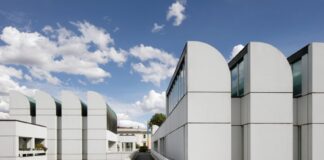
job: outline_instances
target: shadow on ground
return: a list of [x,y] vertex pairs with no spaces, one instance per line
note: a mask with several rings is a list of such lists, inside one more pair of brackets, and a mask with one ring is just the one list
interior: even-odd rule
[[150,153],[151,152],[137,152],[134,156],[132,160],[154,160]]

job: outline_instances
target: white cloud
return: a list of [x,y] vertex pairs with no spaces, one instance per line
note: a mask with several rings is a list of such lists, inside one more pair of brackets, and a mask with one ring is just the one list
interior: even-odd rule
[[[27,95],[33,95],[35,92],[35,90],[19,84],[15,79],[21,79],[23,78],[21,70],[17,70],[16,68],[10,67],[3,65],[0,64],[0,118],[4,118],[8,117],[7,112],[9,112],[9,99],[8,94],[10,90],[16,90],[21,92]],[[1,113],[4,112],[6,113]]]
[[115,27],[113,31],[114,32],[116,32],[120,30],[120,28],[119,27]]
[[129,120],[121,120],[119,121],[118,122],[118,127],[133,128],[140,128],[145,129],[146,127],[147,126],[143,123],[138,122]]
[[118,126],[123,127],[133,127],[137,128],[139,125],[141,129],[142,128],[146,128],[146,125],[143,123],[135,121],[133,120],[145,116],[150,116],[155,113],[165,113],[166,97],[164,92],[159,93],[154,90],[152,90],[146,95],[144,95],[142,99],[133,103],[125,103],[119,102],[111,98],[107,98],[107,100],[110,106],[116,111],[118,119]]
[[30,75],[26,74],[25,73],[24,78],[28,81],[32,81],[32,77]]
[[117,119],[120,120],[129,120],[130,117],[128,117],[130,116],[124,113],[117,113]]
[[230,60],[236,56],[244,47],[242,44],[237,44],[239,45],[235,45],[232,50],[231,53],[230,58],[229,56],[229,60]]
[[177,58],[173,57],[173,55],[162,50],[141,44],[130,49],[130,54],[138,59],[142,62],[138,63],[134,63],[132,64],[132,68],[135,72],[139,73],[142,77],[142,81],[145,82],[150,82],[158,86],[159,86],[161,81],[166,79],[172,76],[178,60]]
[[146,125],[143,123],[131,120],[130,121],[130,116],[124,113],[118,113],[117,115],[118,123],[118,127],[133,128],[146,128]]
[[4,65],[0,65],[0,100],[1,104],[3,100],[1,97],[2,96],[7,96],[10,90],[16,90],[29,95],[34,93],[36,91],[32,89],[30,89],[25,86],[20,85],[19,83],[14,80],[14,78],[21,79],[23,78],[22,73],[23,72],[12,67],[8,67]]
[[102,65],[106,64],[111,61],[116,63],[121,66],[127,59],[125,51],[114,47],[114,41],[108,32],[85,21],[83,22],[72,22],[79,32],[78,34],[59,25],[55,28],[47,25],[43,29],[44,34],[37,32],[23,32],[14,27],[8,26],[3,29],[0,38],[5,44],[0,47],[0,64],[13,64],[25,67],[30,70],[31,74],[34,78],[47,81],[53,84],[60,84],[60,80],[52,74],[55,73],[63,73],[83,76],[93,82],[101,82],[106,78],[111,76],[109,72],[102,68]]
[[154,113],[165,113],[166,99],[166,97],[165,92],[163,92],[159,93],[153,90],[150,90],[147,96],[146,94],[141,101],[137,101],[135,104],[135,107],[139,107],[140,108],[144,111]]
[[166,18],[168,19],[166,20],[169,20],[173,18],[174,18],[173,26],[174,25],[175,26],[180,26],[183,21],[184,21],[186,17],[184,13],[185,11],[185,6],[184,4],[186,3],[181,3],[181,1],[177,1],[175,2],[169,7]]
[[150,31],[154,33],[162,31],[165,26],[166,25],[161,24],[160,26],[158,23],[154,23],[153,26],[152,30]]

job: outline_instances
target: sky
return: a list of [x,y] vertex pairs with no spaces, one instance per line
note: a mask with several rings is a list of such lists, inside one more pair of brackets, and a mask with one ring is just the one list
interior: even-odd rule
[[10,90],[17,90],[32,97],[36,90],[43,90],[60,100],[61,90],[70,90],[79,96],[82,101],[86,101],[86,91],[95,91],[103,95],[107,102],[117,113],[119,126],[143,127],[155,112],[165,112],[165,92],[178,60],[187,41],[200,41],[208,43],[218,49],[223,55],[226,60],[230,59],[244,47],[249,41],[260,41],[272,44],[288,56],[309,43],[316,41],[324,41],[324,1],[307,1],[297,0],[293,1],[271,0],[199,0],[111,0],[107,1],[99,0],[1,0],[0,5],[0,117],[8,119],[9,105],[8,94]]

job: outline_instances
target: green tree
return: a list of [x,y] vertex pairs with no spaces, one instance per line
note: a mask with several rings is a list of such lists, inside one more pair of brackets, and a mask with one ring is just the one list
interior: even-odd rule
[[150,129],[152,126],[153,125],[161,126],[164,121],[165,121],[166,117],[163,113],[157,113],[153,115],[149,122]]

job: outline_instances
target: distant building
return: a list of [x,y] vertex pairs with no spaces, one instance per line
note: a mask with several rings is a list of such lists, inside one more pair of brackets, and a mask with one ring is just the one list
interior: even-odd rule
[[47,128],[44,126],[34,124],[27,122],[17,120],[5,119],[0,119],[0,160],[47,160]]
[[119,134],[118,151],[127,152],[131,152],[136,150],[141,146],[150,146],[150,140],[151,134],[146,130],[148,129],[138,128],[118,128],[117,131],[118,136]]
[[[6,121],[1,124],[6,125],[14,125],[12,124],[6,124],[12,121],[17,122],[16,129],[18,131],[26,131],[21,136],[27,137],[29,147],[27,149],[34,149],[33,144],[39,141],[40,138],[47,139],[42,141],[42,144],[48,149],[44,153],[44,159],[53,160],[79,160],[83,159],[92,160],[107,160],[110,153],[117,152],[117,143],[118,139],[117,130],[117,118],[116,114],[105,101],[105,99],[99,94],[95,92],[87,92],[87,104],[83,102],[74,94],[68,91],[62,91],[61,96],[61,101],[58,100],[46,93],[38,90],[34,98],[26,96],[16,91],[12,91],[10,94],[10,115],[11,121]],[[37,150],[37,153],[21,152],[22,156],[40,155]],[[6,148],[8,144],[0,142],[0,148]],[[0,155],[0,160],[8,158],[6,155],[2,155],[2,149]],[[42,137],[38,137],[38,130],[41,130],[44,134]],[[12,133],[6,133],[10,137],[16,135],[13,129]],[[42,130],[32,126],[38,126],[40,125],[45,126]],[[18,143],[12,141],[10,145],[16,147]],[[35,156],[32,160],[38,160]]]

